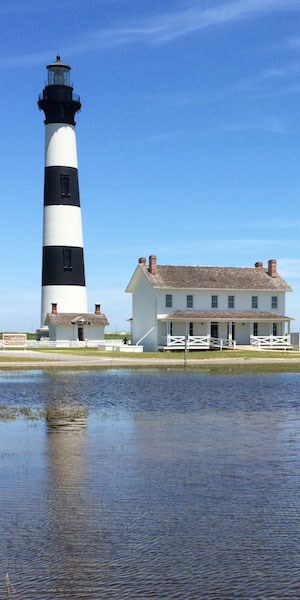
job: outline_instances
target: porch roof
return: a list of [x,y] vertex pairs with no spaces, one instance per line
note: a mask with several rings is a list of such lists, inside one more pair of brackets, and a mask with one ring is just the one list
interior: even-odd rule
[[255,312],[251,311],[246,311],[242,312],[238,311],[207,311],[184,310],[180,311],[176,311],[167,315],[158,316],[158,320],[165,321],[214,321],[212,322],[221,321],[251,321],[255,322],[260,321],[270,321],[274,322],[283,321],[287,322],[293,320],[292,318],[275,313],[259,311]]

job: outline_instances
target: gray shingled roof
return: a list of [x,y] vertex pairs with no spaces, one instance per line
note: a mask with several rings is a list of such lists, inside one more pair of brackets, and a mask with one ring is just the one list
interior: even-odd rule
[[217,267],[195,266],[179,266],[157,265],[155,274],[150,273],[147,265],[139,265],[154,288],[168,288],[172,289],[177,288],[206,289],[227,289],[258,290],[291,291],[290,287],[284,279],[279,275],[275,277],[270,276],[266,268],[260,267],[245,268],[239,267]]
[[45,320],[45,324],[58,325],[69,325],[84,322],[90,325],[110,325],[105,314],[83,313],[60,313],[54,314],[49,312]]
[[177,311],[160,318],[164,321],[185,320],[193,321],[200,320],[208,320],[212,321],[223,320],[229,321],[244,320],[259,321],[264,320],[269,320],[274,322],[279,321],[285,321],[292,320],[291,318],[280,314],[263,311],[208,311],[183,310]]

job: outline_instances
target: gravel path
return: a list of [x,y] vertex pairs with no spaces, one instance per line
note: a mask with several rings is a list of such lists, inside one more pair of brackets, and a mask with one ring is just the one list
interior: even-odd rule
[[[12,369],[21,368],[56,367],[60,368],[85,367],[107,367],[122,366],[126,367],[137,366],[184,366],[184,361],[183,357],[177,358],[147,358],[146,353],[143,358],[130,358],[125,356],[120,358],[97,356],[88,356],[65,353],[58,354],[26,350],[5,350],[0,355],[0,368]],[[277,358],[258,357],[230,358],[223,358],[219,357],[207,359],[193,359],[188,357],[187,365],[204,367],[217,365],[221,366],[228,365],[247,365],[280,364],[290,365],[291,364],[300,365],[300,354],[299,357]],[[18,359],[6,361],[4,357],[14,358]]]

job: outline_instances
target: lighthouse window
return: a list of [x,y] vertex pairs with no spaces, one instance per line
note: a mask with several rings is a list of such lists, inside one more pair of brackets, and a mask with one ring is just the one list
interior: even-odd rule
[[71,271],[72,269],[72,252],[70,248],[64,248],[63,251],[64,271]]
[[70,179],[68,175],[61,175],[61,193],[62,197],[69,197],[70,195]]

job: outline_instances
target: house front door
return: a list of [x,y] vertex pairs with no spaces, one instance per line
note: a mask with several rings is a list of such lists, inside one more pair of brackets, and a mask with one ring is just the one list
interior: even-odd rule
[[82,325],[78,325],[78,341],[83,341],[84,339],[84,334],[83,336],[84,332],[83,327]]
[[211,322],[211,337],[214,338],[218,338],[218,322]]

